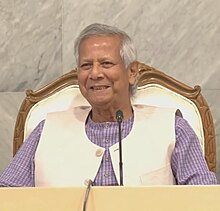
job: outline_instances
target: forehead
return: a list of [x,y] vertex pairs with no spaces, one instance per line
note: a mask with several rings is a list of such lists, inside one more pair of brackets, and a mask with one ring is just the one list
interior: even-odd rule
[[91,50],[95,48],[102,48],[115,49],[120,50],[121,44],[121,38],[119,36],[115,35],[94,35],[89,37],[88,37],[82,40],[79,47],[80,52],[86,50]]

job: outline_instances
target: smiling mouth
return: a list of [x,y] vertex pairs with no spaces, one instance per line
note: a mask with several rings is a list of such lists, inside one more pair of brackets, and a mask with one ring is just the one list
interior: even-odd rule
[[106,89],[110,87],[108,86],[92,86],[91,89],[95,91],[105,90]]

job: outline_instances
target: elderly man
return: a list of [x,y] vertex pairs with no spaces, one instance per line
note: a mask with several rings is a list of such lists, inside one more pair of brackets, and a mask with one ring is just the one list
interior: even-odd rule
[[81,93],[92,107],[80,107],[72,108],[66,111],[48,114],[46,119],[37,126],[24,143],[12,161],[0,177],[0,186],[83,186],[86,179],[92,180],[94,185],[119,185],[118,154],[119,147],[118,140],[118,124],[114,115],[119,109],[123,112],[124,118],[121,124],[122,132],[124,175],[124,185],[169,185],[176,184],[183,185],[194,184],[218,184],[214,172],[210,172],[204,159],[198,139],[187,121],[180,117],[174,109],[136,105],[132,105],[130,98],[135,93],[138,71],[135,47],[129,36],[124,32],[114,27],[101,24],[93,24],[86,27],[80,34],[75,42],[75,53],[78,69],[78,80]]

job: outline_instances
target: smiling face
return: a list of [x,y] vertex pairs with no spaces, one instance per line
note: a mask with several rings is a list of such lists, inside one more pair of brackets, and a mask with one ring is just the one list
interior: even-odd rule
[[84,39],[81,43],[79,50],[79,65],[78,76],[79,86],[82,94],[87,100],[91,105],[93,109],[104,110],[109,110],[113,112],[119,109],[125,110],[131,108],[129,88],[130,85],[134,84],[135,80],[135,75],[130,67],[126,69],[123,61],[120,55],[120,47],[121,41],[118,36],[95,36]]

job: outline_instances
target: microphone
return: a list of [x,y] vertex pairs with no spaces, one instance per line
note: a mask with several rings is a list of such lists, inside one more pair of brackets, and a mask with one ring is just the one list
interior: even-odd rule
[[118,123],[119,135],[119,166],[120,182],[120,186],[123,186],[123,169],[122,154],[122,145],[121,141],[122,143],[121,130],[121,125],[123,118],[123,112],[120,110],[119,109],[116,113],[116,119]]
[[93,186],[93,181],[90,179],[89,179],[86,191],[84,199],[83,207],[83,211],[86,211],[87,207],[87,202],[89,197],[90,189],[91,191],[91,186]]

